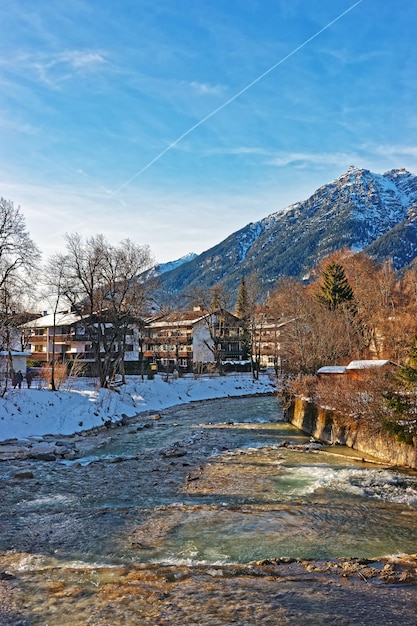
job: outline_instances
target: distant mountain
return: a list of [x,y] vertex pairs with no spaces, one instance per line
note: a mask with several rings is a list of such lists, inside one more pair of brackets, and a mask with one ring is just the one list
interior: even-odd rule
[[160,275],[164,273],[175,269],[185,263],[187,263],[197,257],[197,253],[188,253],[188,254],[175,261],[168,262],[161,264],[156,265],[153,269],[154,275]]
[[161,286],[165,294],[176,294],[188,291],[194,287],[208,287],[221,282],[231,293],[236,293],[241,278],[254,272],[266,288],[270,288],[281,275],[303,278],[323,257],[345,246],[357,252],[363,250],[377,260],[392,259],[395,269],[400,269],[412,262],[417,256],[417,177],[404,169],[388,171],[382,175],[373,173],[367,170],[351,167],[336,180],[321,187],[307,200],[293,204],[285,209],[272,214],[257,222],[249,224],[209,250],[174,268],[164,272],[160,277]]

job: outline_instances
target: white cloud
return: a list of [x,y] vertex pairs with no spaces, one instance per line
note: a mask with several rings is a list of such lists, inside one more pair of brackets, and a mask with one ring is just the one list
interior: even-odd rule
[[395,157],[411,157],[417,160],[417,145],[397,145],[381,145],[375,147],[375,152],[380,155]]
[[360,152],[337,152],[333,153],[329,152],[295,152],[279,151],[258,147],[242,146],[227,148],[216,148],[208,150],[204,152],[205,156],[218,155],[226,155],[247,156],[264,157],[265,164],[270,166],[279,168],[296,165],[306,167],[311,165],[319,166],[326,165],[339,166],[343,167],[347,164],[358,163],[363,161],[363,157]]
[[69,50],[56,54],[24,54],[11,59],[0,59],[0,66],[23,72],[35,70],[38,76],[42,81],[49,85],[65,80],[84,72],[95,71],[99,68],[107,64],[107,60],[102,52],[87,50]]
[[75,68],[80,68],[95,69],[99,65],[105,64],[106,60],[103,55],[97,52],[88,52],[74,51],[66,55],[66,60]]
[[274,151],[267,149],[258,147],[246,146],[238,146],[236,147],[214,148],[206,149],[204,152],[204,156],[221,155],[250,155],[272,157],[275,155]]
[[336,153],[319,152],[315,153],[311,152],[281,152],[276,154],[269,159],[268,164],[277,167],[285,167],[290,165],[301,164],[304,166],[316,165],[320,166],[323,165],[328,166],[328,165],[345,167],[347,163],[350,164],[355,164],[364,159],[358,153],[354,153],[334,152]]
[[262,218],[290,202],[280,199],[274,191],[254,189],[251,194],[216,191],[208,195],[190,191],[161,191],[143,188],[138,190],[130,189],[124,194],[122,199],[106,195],[97,186],[95,193],[86,179],[85,187],[46,186],[22,184],[8,185],[3,181],[2,187],[4,195],[20,206],[32,238],[46,257],[64,249],[64,236],[66,232],[76,232],[87,237],[101,232],[111,243],[117,243],[127,237],[142,245],[149,245],[158,262],[172,261],[190,252],[202,252],[217,244],[234,232],[248,223]]
[[195,81],[193,81],[189,84],[192,89],[200,95],[221,95],[223,92],[223,88],[219,85],[213,85],[206,83],[202,83]]

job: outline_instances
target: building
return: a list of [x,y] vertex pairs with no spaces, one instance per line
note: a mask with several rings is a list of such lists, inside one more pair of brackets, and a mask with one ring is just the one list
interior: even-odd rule
[[31,355],[27,352],[12,350],[9,354],[9,351],[4,350],[0,352],[0,378],[2,378],[7,374],[9,374],[10,366],[10,355],[11,357],[11,362],[13,371],[16,372],[21,371],[23,375],[26,373],[27,365],[27,360]]
[[373,359],[369,359],[367,360],[354,360],[349,363],[346,367],[346,373],[351,379],[358,380],[362,379],[368,375],[378,370],[391,370],[397,366],[395,363],[389,360]]
[[[85,362],[93,362],[94,358],[90,336],[91,329],[87,329],[85,320],[81,320],[79,316],[73,313],[63,312],[56,315],[50,314],[39,317],[21,326],[21,330],[24,336],[24,341],[32,359],[41,363],[51,362],[53,358],[57,361],[72,360],[76,358]],[[138,360],[139,350],[138,330],[132,328],[126,333],[125,360]]]
[[[133,325],[128,328],[125,343],[124,362],[152,364],[164,370],[178,368],[191,371],[199,364],[215,363],[217,359],[223,361],[241,361],[244,355],[242,345],[242,332],[238,318],[226,311],[206,313],[198,310],[159,314],[143,320],[142,324]],[[86,363],[95,361],[90,337],[94,324],[87,328],[85,320],[81,320],[77,314],[65,312],[54,315],[45,315],[29,322],[21,327],[25,343],[32,359],[41,363],[78,359]],[[117,359],[117,351],[113,356]]]
[[265,318],[262,314],[256,318],[256,324],[254,340],[254,351],[259,354],[259,363],[261,367],[274,368],[277,373],[282,369],[285,356],[283,353],[283,337],[282,335],[284,327],[293,322],[293,320],[279,321],[272,318]]
[[361,380],[371,373],[371,374],[379,370],[391,369],[398,366],[394,362],[387,360],[367,359],[369,360],[354,360],[345,366],[322,366],[316,373],[320,379],[328,378],[326,379],[347,378],[354,380]]
[[244,356],[243,345],[243,333],[239,319],[227,311],[221,311],[206,313],[197,308],[191,311],[172,312],[164,315],[156,315],[146,321],[143,340],[143,356],[147,361],[165,369],[181,368],[190,372],[201,364],[213,364],[218,360],[222,362],[241,362]]
[[316,373],[319,378],[322,379],[330,377],[335,378],[344,377],[346,372],[346,366],[339,366],[324,366],[319,369]]

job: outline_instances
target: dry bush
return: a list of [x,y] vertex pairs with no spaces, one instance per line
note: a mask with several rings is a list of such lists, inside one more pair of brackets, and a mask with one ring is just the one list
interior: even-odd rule
[[298,377],[288,382],[287,389],[290,394],[307,398],[319,405],[338,412],[346,416],[371,420],[375,419],[381,420],[389,416],[389,411],[386,401],[386,394],[396,390],[395,379],[390,371],[371,370],[362,372],[359,379],[354,379],[347,375],[340,376],[330,375],[326,377],[319,378],[315,376],[308,376]]
[[68,376],[66,382],[65,388],[67,391],[71,390],[73,381],[77,378],[83,376],[85,367],[85,363],[76,358],[75,358],[67,363],[67,370]]
[[285,381],[284,390],[285,395],[301,397],[309,400],[313,402],[317,401],[317,377],[312,375],[300,375],[293,378],[289,378]]
[[[54,380],[56,389],[59,389],[63,383],[67,378],[67,369],[65,363],[55,363],[54,370]],[[52,368],[44,364],[41,369],[40,375],[40,379],[48,386],[50,386],[52,382]]]

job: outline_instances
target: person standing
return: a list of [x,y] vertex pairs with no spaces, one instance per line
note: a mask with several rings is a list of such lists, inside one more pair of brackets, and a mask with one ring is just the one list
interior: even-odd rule
[[26,373],[26,375],[27,387],[30,388],[33,380],[33,374],[29,369]]
[[12,380],[13,386],[13,388],[16,388],[17,385],[19,389],[21,389],[21,385],[23,380],[23,376],[20,370],[18,370],[14,375]]

